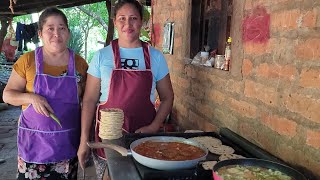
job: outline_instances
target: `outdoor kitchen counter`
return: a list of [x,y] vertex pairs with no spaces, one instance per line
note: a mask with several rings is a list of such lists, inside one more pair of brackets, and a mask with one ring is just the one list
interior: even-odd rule
[[[127,179],[134,180],[141,180],[140,176],[133,161],[132,157],[128,156],[123,156],[119,153],[111,149],[105,148],[105,153],[107,157],[107,161],[109,172],[109,176],[110,176],[112,180],[123,180]],[[103,142],[111,143],[117,145],[127,148],[125,145],[124,138],[121,138],[117,140],[103,140]]]

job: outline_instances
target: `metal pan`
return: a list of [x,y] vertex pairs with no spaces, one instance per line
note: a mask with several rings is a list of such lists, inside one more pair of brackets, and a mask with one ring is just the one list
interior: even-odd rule
[[243,159],[234,159],[221,161],[214,165],[213,168],[213,172],[214,180],[218,180],[220,178],[216,175],[215,171],[216,173],[220,168],[232,165],[255,166],[256,167],[258,167],[265,168],[279,171],[291,177],[292,177],[293,180],[307,180],[307,178],[302,174],[296,170],[288,166],[275,162],[261,159],[249,158],[245,158]]
[[[88,141],[88,146],[92,148],[110,148],[115,150],[121,154],[123,156],[131,156],[138,162],[143,165],[154,169],[163,170],[168,170],[187,169],[195,167],[198,163],[200,161],[201,161],[205,160],[208,154],[208,150],[202,145],[194,141],[187,139],[179,137],[165,136],[154,136],[152,137],[148,137],[139,139],[135,141],[130,144],[130,148],[129,150],[123,147],[112,144],[100,143],[94,143],[96,142],[89,143]],[[199,147],[200,148],[205,151],[205,155],[199,158],[191,160],[180,161],[176,161],[160,160],[147,157],[139,154],[134,151],[133,149],[137,146],[145,141],[166,142],[179,142],[188,144]]]

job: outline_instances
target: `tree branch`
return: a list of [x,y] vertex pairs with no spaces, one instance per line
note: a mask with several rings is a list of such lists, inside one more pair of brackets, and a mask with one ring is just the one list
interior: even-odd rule
[[106,31],[108,31],[108,26],[102,18],[98,15],[80,6],[75,7],[89,16],[93,18],[99,22]]

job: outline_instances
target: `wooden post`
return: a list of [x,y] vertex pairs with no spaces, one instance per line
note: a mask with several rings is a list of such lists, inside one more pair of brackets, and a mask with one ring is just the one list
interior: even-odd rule
[[3,16],[1,17],[0,18],[1,23],[0,36],[0,50],[1,52],[3,42],[5,37],[6,36],[9,24],[9,21],[12,20],[12,17]]
[[115,0],[107,0],[106,3],[106,5],[108,13],[108,28],[107,37],[106,39],[105,46],[109,45],[112,40],[113,40],[114,30],[113,18],[114,14],[113,10],[115,2]]

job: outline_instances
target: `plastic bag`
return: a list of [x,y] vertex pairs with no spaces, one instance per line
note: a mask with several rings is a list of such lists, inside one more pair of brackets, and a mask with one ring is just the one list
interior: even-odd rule
[[11,39],[5,39],[3,43],[1,51],[4,52],[4,53],[6,57],[7,61],[14,61],[15,51],[17,48],[17,46],[12,46],[10,43]]
[[7,61],[14,61],[15,59],[15,51],[17,48],[18,44],[15,40],[15,32],[12,26],[12,22],[10,20],[9,25],[9,30],[7,34],[6,38],[3,43],[2,46],[1,51],[4,52],[5,56]]

